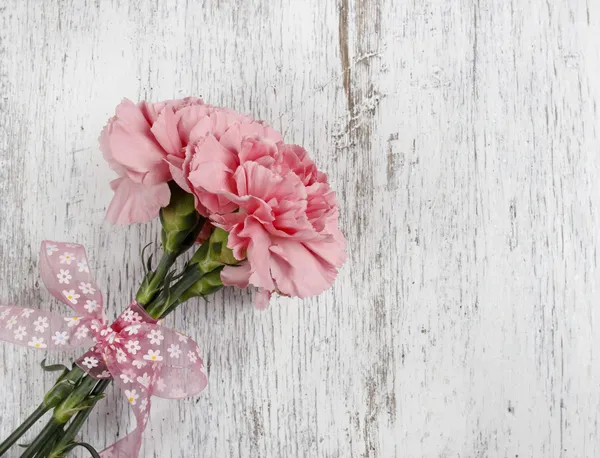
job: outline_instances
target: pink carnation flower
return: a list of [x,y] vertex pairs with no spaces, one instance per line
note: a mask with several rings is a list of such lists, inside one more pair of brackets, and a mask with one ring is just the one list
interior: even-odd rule
[[[226,171],[223,167],[235,167],[235,154],[241,147],[241,139],[247,136],[258,135],[276,141],[282,141],[281,134],[261,121],[257,121],[248,116],[241,115],[225,108],[218,108],[203,118],[197,123],[189,137],[187,147],[179,150],[173,148],[167,158],[173,178],[182,189],[195,195],[198,212],[204,216],[236,210],[237,206],[219,193],[227,183],[223,182],[223,178]],[[208,179],[214,186],[209,188],[203,186]],[[172,125],[169,130],[175,130]]]
[[137,105],[125,98],[118,106],[114,117],[109,120],[100,137],[100,148],[109,165],[121,176],[110,184],[115,193],[106,215],[107,219],[114,224],[129,224],[135,222],[146,222],[156,217],[161,207],[166,206],[171,198],[167,182],[172,179],[182,182],[180,168],[183,162],[188,143],[210,132],[218,135],[237,122],[249,122],[252,118],[224,109],[205,104],[200,98],[186,98],[181,100],[166,101],[154,104],[142,101]]
[[208,135],[188,145],[183,171],[190,189],[196,196],[200,207],[206,210],[214,224],[229,232],[229,246],[238,260],[248,259],[237,266],[226,267],[221,274],[224,284],[245,287],[249,284],[259,287],[261,291],[256,305],[266,307],[271,292],[277,291],[283,294],[302,298],[321,293],[331,285],[345,259],[345,240],[338,227],[338,208],[336,198],[327,181],[326,175],[319,172],[305,150],[298,146],[285,144],[272,132],[258,123],[235,125],[220,136]]

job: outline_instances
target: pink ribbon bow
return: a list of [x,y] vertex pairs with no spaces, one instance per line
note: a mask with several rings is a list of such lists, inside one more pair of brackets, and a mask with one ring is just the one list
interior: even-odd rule
[[206,387],[207,378],[197,345],[193,340],[182,334],[158,325],[135,301],[109,326],[104,314],[102,297],[89,269],[83,245],[43,241],[41,251],[40,270],[45,286],[54,297],[68,305],[77,312],[77,316],[67,318],[56,314],[35,309],[7,306],[0,306],[0,339],[17,344],[43,349],[59,350],[94,345],[75,363],[87,373],[97,379],[113,378],[116,385],[123,390],[136,416],[137,426],[132,432],[101,452],[102,458],[134,458],[138,456],[142,438],[149,416],[151,396],[176,399],[196,394]]

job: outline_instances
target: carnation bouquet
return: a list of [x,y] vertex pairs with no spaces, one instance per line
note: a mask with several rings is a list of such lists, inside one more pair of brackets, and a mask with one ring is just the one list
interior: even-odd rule
[[[319,171],[303,147],[285,143],[280,133],[263,122],[225,108],[211,106],[196,97],[158,103],[122,101],[100,135],[100,148],[108,164],[120,176],[110,184],[115,193],[105,217],[114,224],[144,223],[160,217],[162,254],[155,266],[145,247],[140,247],[146,272],[135,298],[120,298],[128,306],[112,324],[106,320],[100,287],[94,282],[83,246],[71,243],[43,241],[40,256],[41,275],[48,292],[75,311],[75,316],[63,317],[34,307],[0,306],[0,340],[49,351],[80,347],[88,350],[70,366],[42,364],[42,369],[61,373],[36,409],[0,445],[0,457],[19,442],[21,458],[64,457],[77,446],[85,447],[93,456],[130,458],[138,455],[153,396],[176,399],[197,394],[208,384],[199,347],[186,335],[161,326],[159,321],[191,298],[206,297],[225,286],[256,287],[255,303],[258,308],[266,308],[273,293],[303,298],[323,292],[331,285],[345,259],[344,237],[338,227],[338,204],[325,174]],[[114,382],[123,391],[136,417],[136,429],[98,454],[93,446],[78,438],[80,429],[110,383]],[[23,437],[44,416],[47,423],[34,438]],[[178,270],[176,260],[185,257],[185,266]]]

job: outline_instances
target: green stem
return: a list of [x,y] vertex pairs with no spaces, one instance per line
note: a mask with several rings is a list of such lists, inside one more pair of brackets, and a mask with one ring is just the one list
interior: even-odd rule
[[63,426],[53,418],[51,418],[47,425],[43,429],[34,440],[21,456],[21,458],[32,458],[42,449],[43,449],[47,442],[52,440],[57,430],[58,430]]
[[0,444],[0,456],[2,456],[13,444],[35,424],[49,409],[49,408],[42,404],[6,439]]
[[53,449],[57,441],[61,436],[64,432],[63,425],[61,425],[42,447],[35,456],[35,458],[48,458],[50,453]]
[[142,305],[148,304],[156,295],[162,287],[167,274],[174,263],[179,253],[164,253],[155,271],[148,274],[148,275],[140,287],[136,295],[136,301]]
[[56,443],[57,437],[61,435],[59,431],[76,413],[83,410],[82,405],[85,401],[89,405],[93,405],[97,400],[90,398],[90,394],[95,386],[98,384],[98,381],[86,375],[79,384],[54,410],[53,415],[44,429],[27,448],[21,458],[45,458],[46,454],[52,446],[48,447],[48,442]]
[[16,430],[4,441],[0,445],[0,457],[21,437],[48,411],[55,407],[71,393],[85,374],[79,367],[75,366],[68,373],[61,375],[55,384],[46,394],[43,402]]
[[[57,458],[64,456],[64,452],[69,449],[75,439],[76,436],[89,416],[95,404],[86,409],[77,413],[65,431],[60,434],[58,441],[51,450],[47,458]],[[94,396],[100,396],[110,384],[112,380],[108,379],[99,382],[89,395]]]
[[167,314],[171,305],[175,303],[184,292],[205,275],[205,273],[199,270],[196,265],[191,265],[186,271],[180,280],[174,285],[170,289],[168,293],[163,290],[146,308],[146,310],[150,316],[156,319]]

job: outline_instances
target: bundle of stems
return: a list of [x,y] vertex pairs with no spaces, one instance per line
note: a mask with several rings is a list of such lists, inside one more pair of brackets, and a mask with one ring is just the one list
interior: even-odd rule
[[[136,300],[153,319],[162,319],[172,312],[177,306],[194,297],[205,297],[219,290],[222,286],[220,272],[225,265],[231,265],[238,262],[227,247],[227,232],[217,228],[213,229],[209,238],[201,244],[181,273],[177,274],[172,270],[176,260],[194,245],[206,221],[194,208],[194,198],[173,184],[170,204],[161,210],[160,217],[162,227],[161,234],[163,254],[156,268],[151,270],[151,257],[145,263],[147,273],[136,294]],[[52,411],[52,415],[39,433],[23,450],[20,458],[63,458],[77,446],[85,447],[94,458],[100,456],[91,445],[77,440],[78,434],[97,402],[104,396],[104,392],[111,383],[111,379],[98,380],[88,375],[74,363],[70,369],[63,365],[45,366],[43,361],[41,366],[46,370],[63,370],[55,384],[46,394],[42,402],[9,437],[0,444],[0,456],[4,455],[22,436],[46,414]]]

